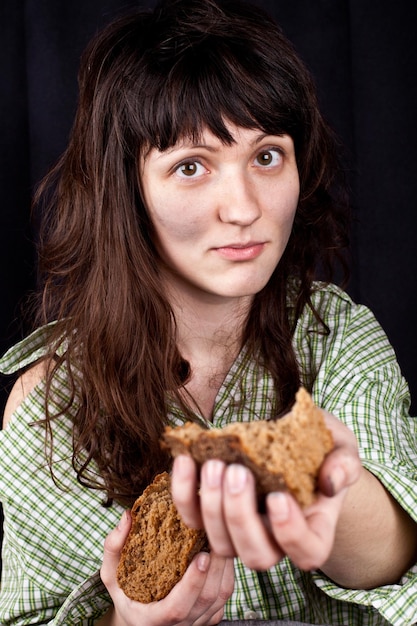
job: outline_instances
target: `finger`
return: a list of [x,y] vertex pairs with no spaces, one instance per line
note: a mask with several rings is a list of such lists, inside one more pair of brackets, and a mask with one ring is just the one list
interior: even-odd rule
[[177,509],[185,524],[191,528],[203,528],[203,523],[200,508],[200,501],[198,495],[198,477],[197,466],[190,456],[180,455],[174,459],[171,480],[171,491],[173,500]]
[[283,556],[281,551],[266,525],[263,516],[259,515],[254,478],[251,472],[243,466],[238,464],[232,464],[227,469],[225,473],[224,513],[227,525],[228,532],[232,540],[236,552],[247,567],[259,570],[265,570],[278,562]]
[[230,558],[225,559],[214,554],[212,554],[210,566],[206,581],[199,598],[198,603],[204,611],[196,620],[192,615],[193,622],[193,626],[208,626],[212,624],[218,624],[221,620],[223,616],[225,604],[232,594],[234,587],[234,560]]
[[356,439],[354,435],[344,424],[328,413],[324,412],[327,424],[331,427],[335,444],[334,448],[326,457],[320,469],[318,480],[319,489],[326,495],[330,497],[334,495],[346,487],[351,485],[358,480],[361,472],[361,462],[359,456]]
[[154,609],[154,616],[156,620],[161,619],[161,624],[168,619],[170,623],[180,623],[186,621],[191,623],[190,616],[198,600],[206,581],[212,559],[212,555],[205,552],[201,552],[194,557],[181,580],[177,583],[166,597],[155,604]]
[[267,498],[267,510],[272,532],[281,548],[296,566],[304,570],[311,570],[319,568],[326,562],[332,549],[335,534],[336,526],[345,493],[340,493],[332,499],[320,494],[316,504],[303,512],[295,500],[288,493],[278,492],[269,494]]
[[129,533],[131,525],[131,515],[129,510],[125,510],[118,525],[106,538],[104,544],[104,548],[103,559],[100,574],[103,582],[108,589],[114,587],[116,578],[115,574],[119,563],[121,551]]
[[203,616],[201,620],[200,619],[195,622],[193,626],[217,626],[222,620],[224,616],[224,607],[223,607],[217,611],[214,615],[209,618],[207,618]]
[[198,600],[198,604],[205,606],[214,606],[216,610],[225,603],[233,592],[234,584],[234,562],[233,558],[227,558],[211,553],[210,563],[205,583]]
[[318,487],[322,493],[329,497],[336,495],[344,489],[354,484],[360,477],[362,467],[359,458],[352,455],[347,454],[345,450],[335,450],[324,461],[319,473],[318,480]]
[[203,464],[201,472],[200,497],[201,514],[203,519],[204,525],[210,544],[212,550],[216,553],[225,557],[236,556],[233,544],[229,535],[223,513],[223,479],[226,470],[226,466],[221,460],[210,460]]

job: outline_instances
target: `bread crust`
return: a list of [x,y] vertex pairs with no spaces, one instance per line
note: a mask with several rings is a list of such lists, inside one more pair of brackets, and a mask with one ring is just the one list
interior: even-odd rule
[[173,457],[183,454],[191,455],[200,467],[208,459],[218,458],[227,463],[241,463],[250,469],[255,477],[257,494],[261,505],[266,494],[272,491],[289,491],[303,508],[309,505],[315,500],[317,488],[317,478],[320,467],[326,455],[333,447],[333,438],[325,423],[323,413],[315,404],[306,389],[300,388],[296,395],[296,401],[291,412],[285,416],[275,421],[258,420],[249,422],[231,423],[221,429],[207,430],[195,423],[188,422],[181,427],[166,427],[163,437],[163,446],[169,449]]
[[195,554],[203,550],[208,550],[207,538],[203,530],[190,529],[183,523],[172,500],[170,488],[170,475],[165,472],[156,477],[134,504],[132,510],[132,526],[122,552],[117,572],[118,584],[129,598],[144,603],[148,603],[164,598],[182,577]]

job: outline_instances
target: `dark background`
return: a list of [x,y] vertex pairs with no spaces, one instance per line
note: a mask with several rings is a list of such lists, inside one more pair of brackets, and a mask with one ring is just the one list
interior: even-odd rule
[[[417,257],[415,250],[417,199],[417,46],[415,32],[417,13],[417,1],[411,0],[258,0],[258,4],[269,10],[278,20],[315,76],[323,111],[347,148],[349,173],[355,217],[352,233],[352,276],[348,290],[355,299],[370,306],[391,340],[415,398],[417,394],[417,370],[415,363],[417,332],[415,326]],[[96,30],[122,12],[139,5],[151,7],[155,2],[116,0],[0,0],[0,140],[1,299],[0,316],[0,353],[26,333],[21,316],[25,309],[23,296],[35,286],[34,253],[35,232],[30,223],[30,200],[34,186],[65,147],[76,105],[77,91],[76,77],[80,53]],[[0,400],[3,405],[9,381],[3,377],[0,381]]]

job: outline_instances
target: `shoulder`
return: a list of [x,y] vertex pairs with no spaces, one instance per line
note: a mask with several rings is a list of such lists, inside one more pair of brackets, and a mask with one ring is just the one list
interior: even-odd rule
[[337,375],[342,379],[351,376],[354,371],[358,375],[369,377],[388,376],[399,376],[398,365],[393,348],[385,332],[370,309],[365,305],[355,303],[348,294],[336,286],[318,283],[314,287],[311,299],[312,306],[306,306],[297,322],[294,337],[294,343],[296,351],[308,381],[315,378],[319,371],[335,379]]
[[345,312],[348,313],[360,306],[354,302],[347,292],[336,285],[329,283],[315,282],[313,285],[311,298],[313,305],[326,315],[332,315]]
[[306,306],[301,316],[301,321],[303,325],[307,325],[311,330],[316,326],[322,332],[322,326],[317,319],[317,313],[330,331],[338,332],[342,332],[366,331],[366,327],[372,327],[373,330],[382,330],[373,313],[367,306],[355,302],[348,293],[336,285],[317,282],[313,284],[311,299],[314,310],[310,307]]
[[43,379],[44,381],[47,370],[47,365],[45,359],[35,364],[19,377],[12,388],[6,404],[3,419],[3,428],[6,428],[13,414],[24,400]]
[[[14,412],[39,383],[45,378],[47,370],[47,363],[50,362],[51,347],[50,342],[51,334],[54,330],[56,326],[56,322],[52,322],[37,329],[24,339],[10,348],[0,359],[0,372],[5,375],[16,375],[22,372],[12,388],[5,409],[3,419],[3,428],[5,428]],[[56,352],[60,352],[59,348]]]
[[336,342],[339,349],[351,349],[355,347],[354,351],[360,351],[365,345],[370,346],[380,344],[382,350],[390,352],[390,359],[393,355],[392,348],[385,332],[371,310],[365,305],[355,302],[345,291],[333,284],[314,283],[311,300],[313,308],[306,306],[299,320],[304,332],[323,335],[323,322],[327,329],[326,333],[331,342]]
[[[317,313],[324,322],[328,318],[348,314],[356,309],[360,308],[367,309],[355,303],[348,293],[335,284],[318,281],[314,281],[311,287],[310,296],[310,302],[305,305],[297,321],[304,324],[318,320]],[[287,305],[290,317],[294,314],[299,293],[299,287],[297,282],[290,282],[287,297]]]

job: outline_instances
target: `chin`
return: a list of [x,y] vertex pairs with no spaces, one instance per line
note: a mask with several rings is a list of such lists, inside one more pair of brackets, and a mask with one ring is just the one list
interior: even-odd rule
[[267,283],[267,281],[260,283],[258,281],[252,283],[248,282],[240,287],[236,286],[231,287],[221,292],[217,291],[218,294],[224,297],[235,298],[249,298],[253,297],[263,289]]

